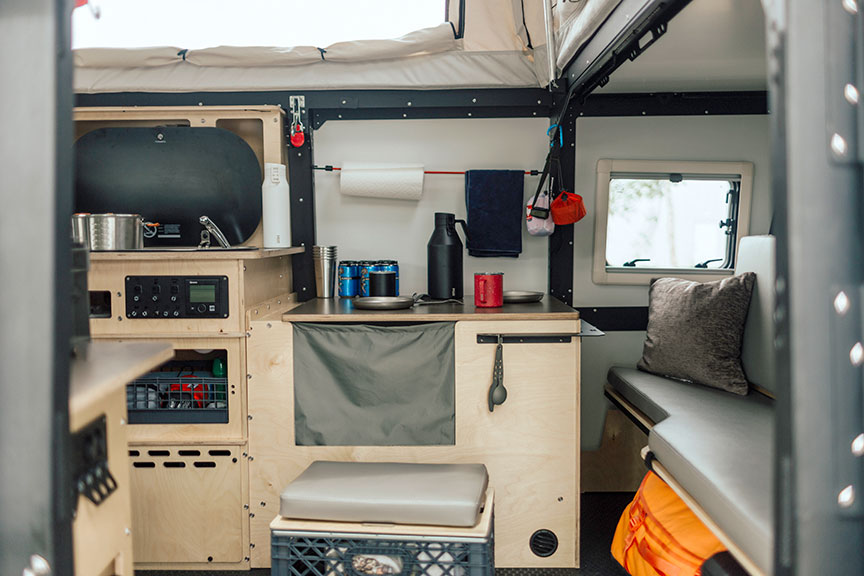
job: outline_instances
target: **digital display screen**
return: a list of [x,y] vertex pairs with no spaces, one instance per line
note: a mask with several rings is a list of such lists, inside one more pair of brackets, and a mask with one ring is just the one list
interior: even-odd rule
[[189,284],[189,303],[215,303],[216,297],[216,286],[212,284]]

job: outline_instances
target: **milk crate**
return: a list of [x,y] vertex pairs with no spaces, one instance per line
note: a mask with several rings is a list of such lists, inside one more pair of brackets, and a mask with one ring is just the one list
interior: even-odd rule
[[275,531],[271,533],[272,576],[494,576],[493,535],[484,541],[449,541],[442,538],[381,535],[375,536],[354,534],[342,535]]
[[271,576],[494,576],[494,534],[491,493],[477,526],[471,528],[445,527],[441,526],[379,525],[294,520],[277,516],[271,524]]

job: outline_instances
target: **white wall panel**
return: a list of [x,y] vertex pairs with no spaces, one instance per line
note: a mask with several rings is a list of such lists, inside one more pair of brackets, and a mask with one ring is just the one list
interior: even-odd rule
[[[421,163],[429,170],[503,169],[541,169],[548,146],[546,135],[548,119],[467,119],[461,120],[343,121],[328,122],[315,133],[315,161],[317,165],[341,166],[344,161],[410,163]],[[397,259],[400,266],[401,294],[426,293],[426,245],[432,232],[434,212],[452,212],[460,219],[466,216],[464,175],[425,175],[423,198],[418,202],[345,196],[339,193],[338,173],[315,172],[315,184],[318,244],[338,245],[340,259]],[[547,239],[528,236],[523,224],[523,251],[519,258],[473,258],[464,253],[465,295],[473,294],[473,273],[480,271],[503,271],[505,289],[547,291]],[[533,194],[538,178],[526,175],[524,197]]]

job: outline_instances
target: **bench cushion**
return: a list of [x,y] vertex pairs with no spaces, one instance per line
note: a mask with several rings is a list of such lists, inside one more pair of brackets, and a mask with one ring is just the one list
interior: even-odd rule
[[735,273],[756,272],[756,282],[754,287],[744,331],[741,360],[747,379],[751,384],[772,396],[776,395],[776,374],[774,344],[774,318],[776,271],[776,241],[771,235],[743,237],[740,242]]
[[649,447],[658,460],[728,536],[767,574],[772,573],[773,537],[773,474],[774,422],[772,400],[758,393],[740,396],[705,387],[682,383],[629,368],[614,367],[609,371],[608,380],[610,386],[655,423],[649,434]]
[[483,464],[426,464],[337,462],[315,461],[281,493],[280,515],[290,518],[312,520],[452,526],[474,526],[478,520],[488,484],[488,472]]
[[611,386],[656,424],[671,416],[683,416],[704,410],[707,402],[715,403],[722,408],[739,406],[747,401],[752,394],[745,396],[734,395],[718,389],[691,383],[682,382],[648,373],[633,368],[613,367],[608,371],[607,380]]

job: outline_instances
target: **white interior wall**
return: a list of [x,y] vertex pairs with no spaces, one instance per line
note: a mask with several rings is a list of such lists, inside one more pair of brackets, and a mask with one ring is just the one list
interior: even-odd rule
[[[592,282],[591,276],[595,221],[594,216],[597,161],[602,158],[625,159],[728,161],[748,161],[754,163],[754,181],[750,228],[751,235],[768,233],[772,216],[770,181],[770,147],[769,118],[765,116],[729,116],[695,117],[676,117],[581,118],[577,122],[575,191],[583,196],[589,214],[574,228],[574,275],[573,302],[575,307],[603,306],[646,306],[648,302],[648,286],[597,285]],[[634,366],[641,356],[645,332],[617,332],[586,342],[582,358],[582,448],[588,450],[599,449],[607,405],[603,395],[603,387],[608,369],[613,365]]]
[[[341,166],[344,161],[410,163],[421,163],[429,170],[510,169],[542,169],[548,145],[546,134],[548,119],[505,119],[342,121],[328,122],[315,133],[315,164]],[[339,246],[339,259],[397,259],[400,266],[400,292],[407,295],[426,292],[426,245],[433,229],[433,212],[451,212],[465,219],[464,175],[425,175],[423,198],[418,201],[395,200],[344,196],[339,192],[338,173],[315,172],[317,243]],[[464,253],[465,295],[473,294],[473,272],[504,271],[504,289],[547,291],[547,239],[528,236],[523,225],[523,251],[519,258],[473,258]],[[524,195],[526,199],[534,190],[539,177],[526,175]],[[463,242],[461,227],[457,227]]]

